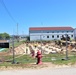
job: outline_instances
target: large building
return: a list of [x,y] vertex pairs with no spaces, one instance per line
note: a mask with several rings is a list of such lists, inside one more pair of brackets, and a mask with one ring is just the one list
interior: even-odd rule
[[73,39],[74,39],[74,29],[71,27],[30,27],[29,29],[30,41],[34,41],[45,40],[59,40],[63,34],[65,36],[67,33],[69,37]]
[[74,36],[76,40],[76,27],[74,30]]

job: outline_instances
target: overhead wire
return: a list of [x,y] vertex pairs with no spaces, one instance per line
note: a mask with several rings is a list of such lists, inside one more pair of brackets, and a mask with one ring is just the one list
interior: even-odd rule
[[3,6],[10,17],[13,21],[13,22],[18,23],[16,21],[11,14],[5,4],[3,0],[0,0],[0,1]]

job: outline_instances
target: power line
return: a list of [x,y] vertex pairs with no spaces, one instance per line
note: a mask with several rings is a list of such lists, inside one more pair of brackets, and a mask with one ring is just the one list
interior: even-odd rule
[[1,3],[5,9],[8,14],[12,20],[16,23],[16,20],[14,19],[9,11],[6,6],[3,0],[0,0]]

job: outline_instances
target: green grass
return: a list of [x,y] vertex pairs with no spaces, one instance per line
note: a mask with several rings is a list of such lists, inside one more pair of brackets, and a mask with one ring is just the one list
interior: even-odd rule
[[[13,56],[11,55],[7,56],[2,56],[4,57],[1,56],[0,58],[2,58],[6,61],[9,61],[10,59],[10,62],[0,62],[0,67],[4,67],[3,66],[6,68],[11,66],[12,67],[30,67],[30,64],[33,63],[35,64],[37,61],[37,59],[32,57],[29,55],[15,55],[15,64],[12,64],[13,60]],[[65,64],[66,65],[71,64],[72,65],[76,63],[76,53],[72,53],[68,54],[69,60],[61,60],[67,56],[64,54],[60,54],[56,53],[58,54],[51,54],[43,55],[42,60],[43,64],[45,62],[49,62],[57,65],[61,65]],[[17,64],[18,61],[19,64]]]
[[24,55],[19,58],[14,59],[18,62],[22,63],[23,64],[28,63],[32,63],[36,62],[36,59],[31,57],[32,56],[26,55]]
[[[20,55],[16,55],[14,61],[15,59],[16,64],[18,62],[21,64],[27,64],[36,62],[36,58],[32,58],[32,57],[28,55],[24,55],[20,57],[18,56]],[[4,60],[8,61],[12,61],[10,62],[4,62],[0,64],[0,66],[4,66],[3,65],[7,66],[8,65],[9,66],[14,64],[12,64],[13,58],[13,56],[7,56],[2,58],[4,58]]]
[[70,58],[67,60],[61,60],[63,59],[59,60],[52,61],[52,63],[60,65],[66,64],[65,65],[71,64],[72,65],[76,63],[76,58],[72,57],[68,57]]
[[[43,62],[52,62],[54,64],[61,65],[65,64],[65,65],[69,64],[69,63],[73,65],[74,64],[76,63],[76,56],[74,55],[68,55],[68,60],[61,60],[67,57],[63,54],[48,54],[50,55],[45,55],[43,58]],[[54,59],[56,60],[51,60]]]
[[[48,54],[48,55],[43,55],[43,57],[42,57],[42,62],[50,62],[50,63],[56,64],[56,65],[62,65],[65,64],[65,65],[68,65],[70,63],[72,65],[76,63],[76,53],[75,52],[68,54],[69,60],[61,60],[67,56],[65,54],[58,54],[58,53],[57,54]],[[17,62],[19,62],[19,64],[12,64],[12,61],[13,61],[13,56],[12,55],[9,55],[9,56],[3,56],[3,58],[4,60],[12,60],[10,62],[0,62],[0,67],[5,66],[6,68],[10,66],[12,66],[12,67],[18,67],[19,65],[20,67],[28,67],[30,65],[26,66],[27,64],[30,64],[30,63],[36,63],[37,62],[37,59],[36,58],[32,58],[31,56],[28,55],[22,55],[21,57],[20,55],[15,55],[15,62],[17,63]],[[15,42],[14,46],[15,45],[16,48],[18,46],[24,42],[26,41]],[[7,48],[3,52],[7,52],[8,50]],[[12,44],[10,44],[10,48],[12,46]],[[18,56],[20,56],[19,58]],[[2,56],[1,56],[2,57]],[[18,58],[17,57],[18,57]]]
[[[49,62],[54,64],[57,64],[57,65],[63,65],[64,63],[66,65],[70,63],[72,65],[76,63],[76,56],[73,55],[72,57],[71,55],[68,56],[69,57],[69,60],[62,60],[63,58],[65,58],[65,55],[62,54],[48,54],[48,55],[45,55],[42,57],[42,62]],[[22,65],[25,65],[25,64],[36,63],[37,60],[36,58],[32,58],[31,56],[28,55],[23,55],[24,56],[18,57],[19,55],[15,56],[15,62],[19,62],[20,63],[20,66],[22,64]],[[11,62],[4,62],[0,64],[0,66],[11,66],[14,65],[12,64],[12,60],[14,60],[12,59],[13,57],[12,56],[6,56],[6,57],[4,57],[5,60],[11,60]],[[52,60],[52,59],[55,59],[55,60]],[[18,64],[19,67],[19,64]],[[18,57],[18,58],[17,57]]]
[[[24,41],[16,42],[18,41],[14,42],[14,46],[16,47],[22,44],[23,42]],[[10,43],[10,48],[12,45],[12,43]]]

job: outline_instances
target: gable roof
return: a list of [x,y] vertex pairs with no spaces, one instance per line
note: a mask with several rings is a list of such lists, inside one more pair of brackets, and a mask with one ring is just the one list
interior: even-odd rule
[[29,30],[75,30],[71,27],[30,27]]

